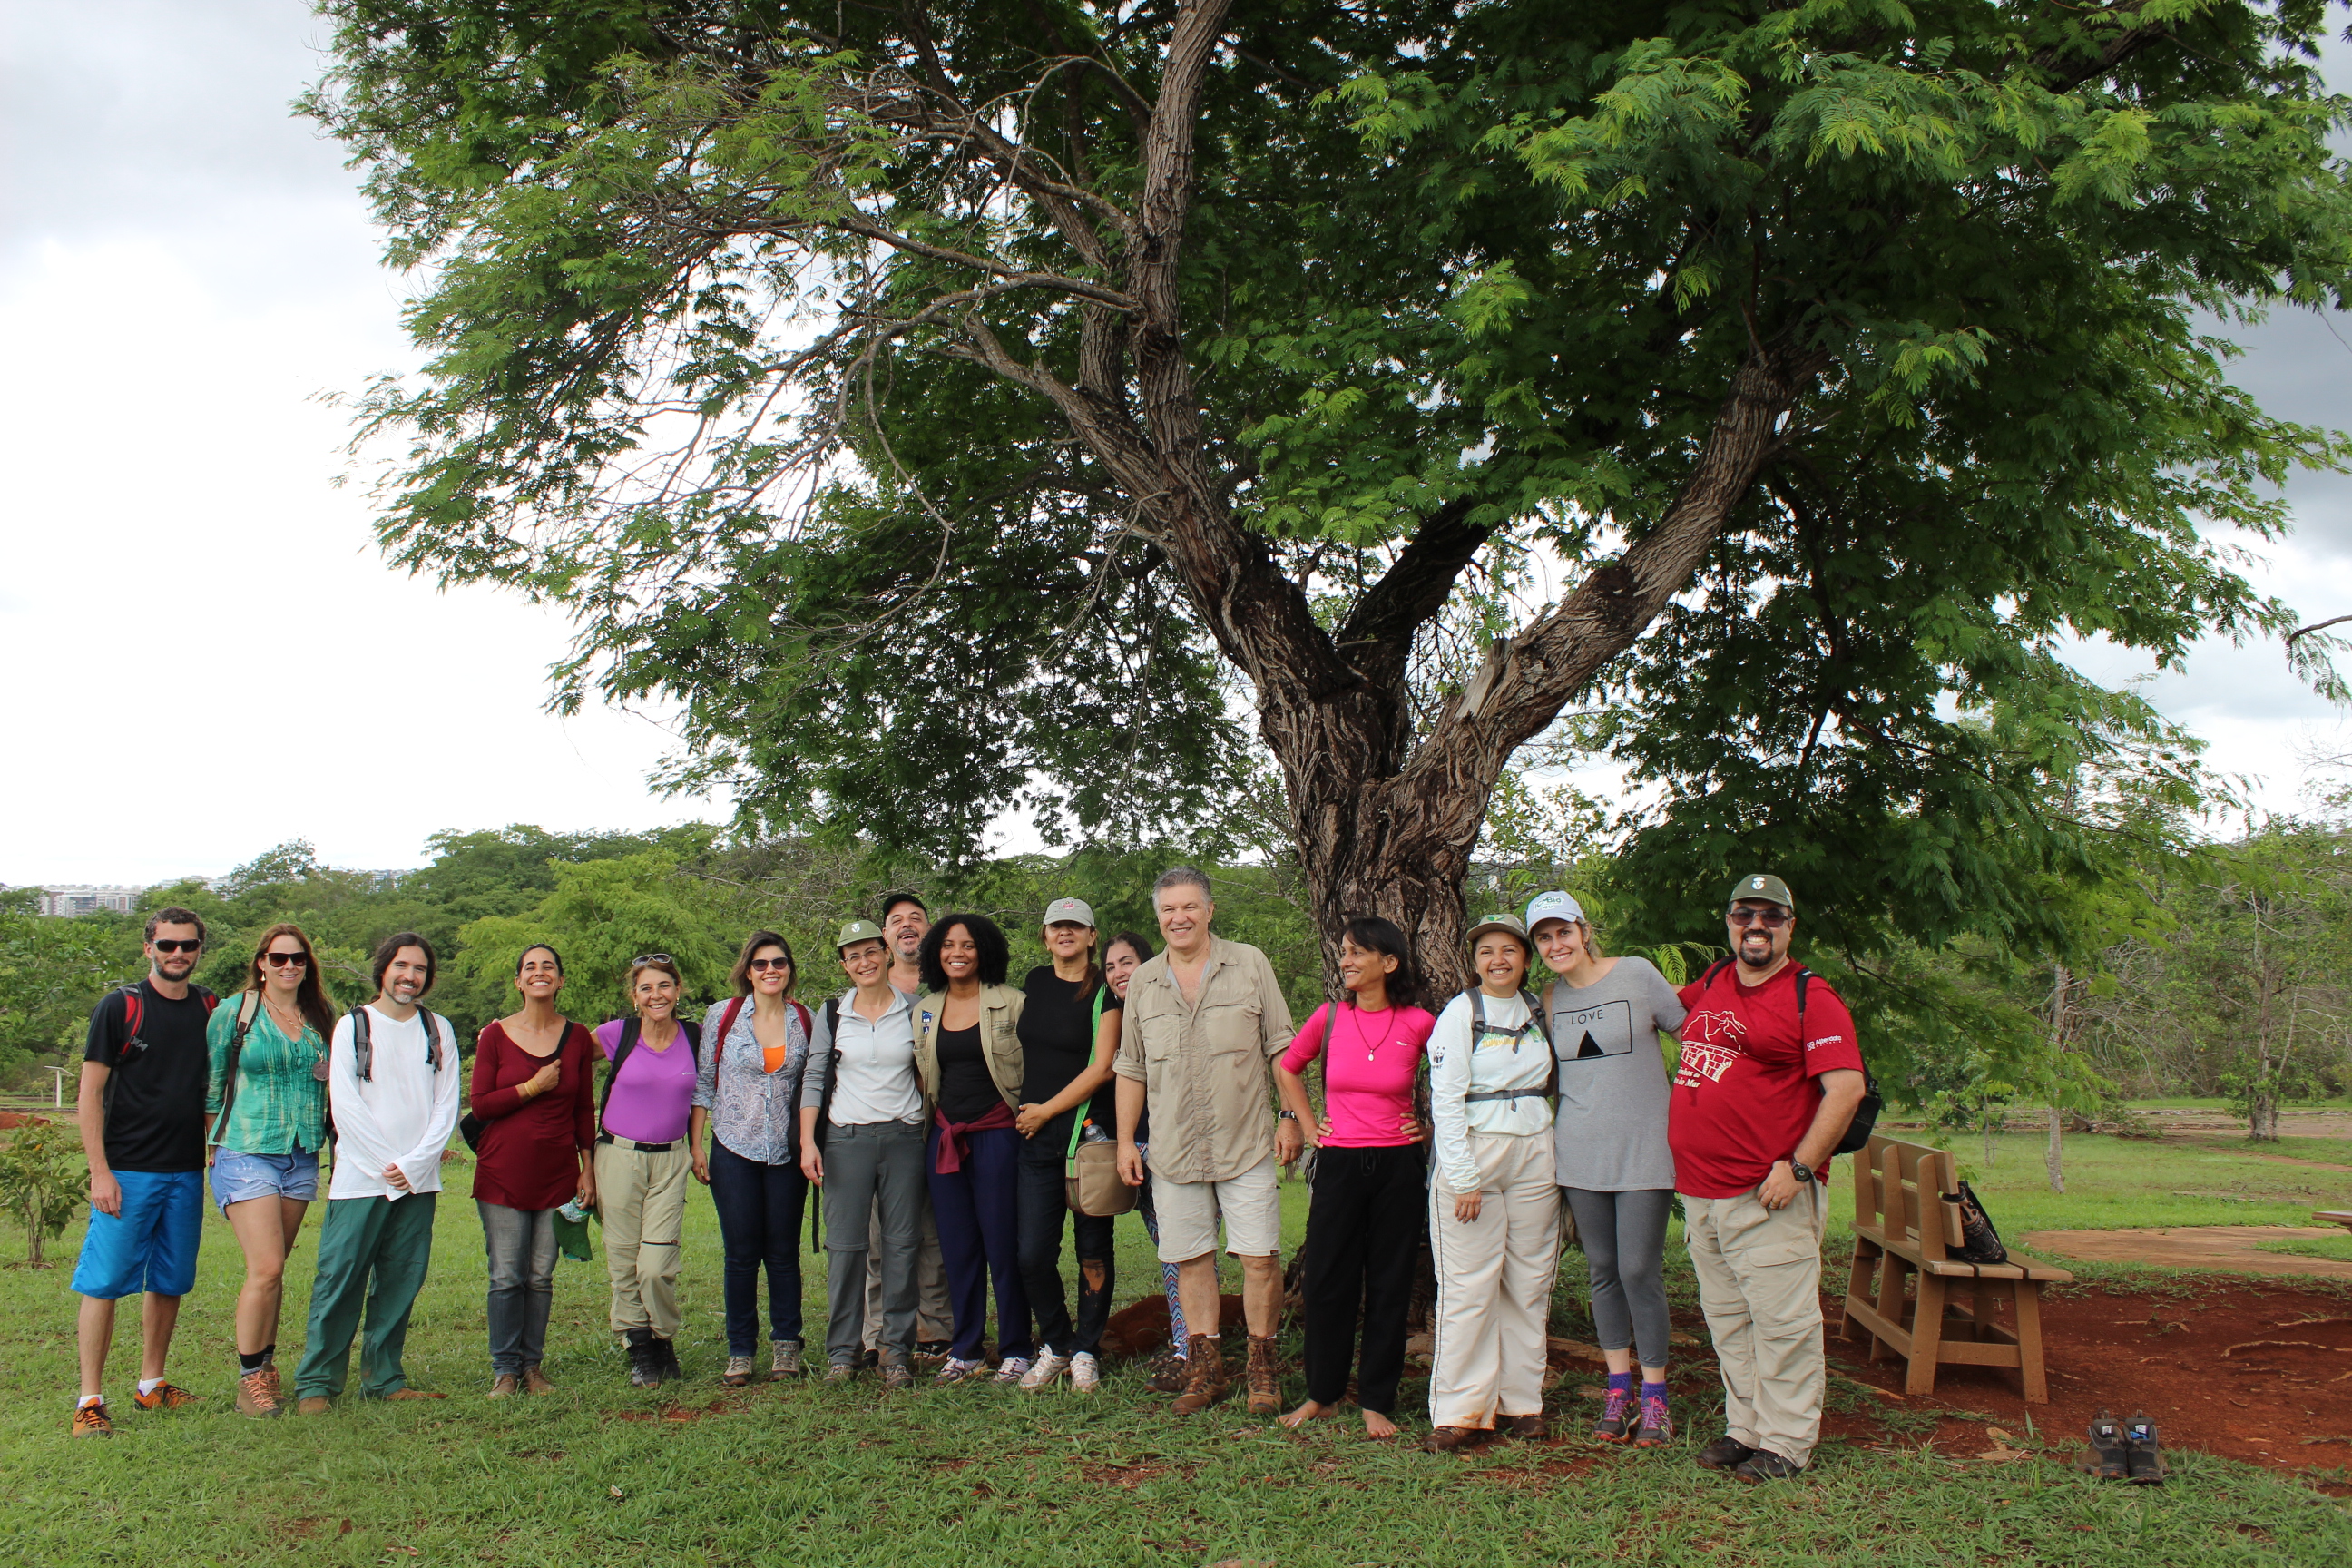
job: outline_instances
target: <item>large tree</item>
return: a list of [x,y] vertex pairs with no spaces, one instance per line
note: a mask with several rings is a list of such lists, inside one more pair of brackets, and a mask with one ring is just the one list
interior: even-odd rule
[[1457,975],[1462,885],[1491,793],[1514,755],[1576,703],[1657,802],[1627,861],[1659,908],[1759,853],[1839,892],[1812,930],[1858,950],[1974,927],[2009,941],[2063,941],[2033,889],[2089,832],[2037,807],[2035,748],[1995,750],[1968,710],[1999,710],[2063,772],[2150,715],[2083,685],[2055,655],[2067,634],[2102,636],[2175,661],[2196,637],[2289,626],[2212,541],[2284,527],[2273,487],[2294,465],[2341,462],[2335,437],[2271,420],[2231,385],[2197,313],[2342,303],[2352,266],[2352,205],[2325,140],[2347,119],[2309,65],[2325,3],[1816,0],[1801,5],[1223,0],[331,0],[337,61],[310,105],[363,163],[397,263],[424,268],[411,319],[425,372],[376,390],[371,429],[407,432],[381,530],[396,560],[449,579],[495,579],[576,606],[583,632],[560,692],[682,702],[689,745],[675,781],[726,784],[771,824],[845,827],[952,856],[1022,795],[1084,834],[1118,837],[1222,814],[1244,760],[1230,702],[1239,673],[1318,909],[1379,910],[1415,931],[1436,974]]

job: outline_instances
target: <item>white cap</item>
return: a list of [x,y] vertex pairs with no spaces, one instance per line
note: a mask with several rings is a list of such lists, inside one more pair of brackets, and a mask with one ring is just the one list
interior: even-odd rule
[[1094,912],[1087,902],[1078,899],[1067,897],[1055,900],[1047,906],[1043,918],[1043,924],[1075,923],[1092,929],[1097,925]]
[[1585,916],[1577,900],[1566,891],[1553,890],[1538,894],[1526,908],[1526,925],[1530,933],[1542,922],[1554,920],[1574,922],[1584,921]]

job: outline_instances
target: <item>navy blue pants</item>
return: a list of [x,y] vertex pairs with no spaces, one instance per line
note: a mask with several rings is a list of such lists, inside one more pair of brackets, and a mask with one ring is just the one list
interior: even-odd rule
[[803,1341],[803,1279],[796,1246],[809,1185],[796,1164],[757,1162],[736,1153],[712,1137],[709,1155],[710,1190],[722,1236],[725,1321],[730,1356],[754,1356],[759,1336],[759,1284],[763,1267],[769,1286],[771,1341]]
[[958,1173],[941,1174],[936,1169],[940,1132],[935,1123],[925,1141],[925,1167],[953,1316],[952,1355],[961,1360],[980,1360],[987,1326],[990,1286],[993,1285],[997,1315],[997,1356],[1032,1359],[1031,1315],[1018,1265],[1017,1169],[1022,1140],[1013,1128],[993,1129],[967,1134],[968,1152]]

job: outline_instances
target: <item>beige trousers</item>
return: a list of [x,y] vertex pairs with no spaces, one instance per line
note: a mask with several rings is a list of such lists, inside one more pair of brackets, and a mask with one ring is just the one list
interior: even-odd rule
[[1548,1132],[1514,1136],[1472,1131],[1468,1135],[1483,1202],[1478,1218],[1468,1223],[1455,1218],[1453,1192],[1440,1169],[1432,1176],[1430,1228],[1436,1283],[1430,1406],[1433,1426],[1491,1430],[1499,1417],[1539,1414],[1543,1408],[1549,1304],[1558,1267],[1559,1194],[1554,1179],[1552,1141]]
[[[953,1339],[951,1305],[948,1295],[943,1259],[928,1193],[928,1177],[922,1189],[921,1221],[916,1260],[918,1300],[917,1342],[945,1343]],[[866,1274],[866,1309],[864,1349],[877,1350],[882,1323],[880,1259],[882,1248],[878,1203],[870,1223]]]
[[1823,1323],[1820,1301],[1821,1245],[1825,1219],[1823,1189],[1810,1182],[1785,1209],[1767,1210],[1753,1192],[1724,1200],[1685,1196],[1687,1244],[1725,1390],[1727,1431],[1738,1441],[1803,1466],[1817,1442],[1825,1381]]
[[611,1290],[610,1322],[614,1332],[648,1327],[661,1339],[675,1339],[682,1323],[677,1288],[681,1261],[680,1241],[683,1212],[691,1180],[691,1161],[682,1140],[664,1152],[647,1152],[615,1143],[595,1144],[593,1164]]

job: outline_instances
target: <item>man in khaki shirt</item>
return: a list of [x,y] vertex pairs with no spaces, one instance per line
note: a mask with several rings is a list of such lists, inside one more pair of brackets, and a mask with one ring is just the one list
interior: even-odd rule
[[1160,1229],[1159,1257],[1178,1268],[1178,1295],[1192,1333],[1185,1388],[1173,1404],[1178,1414],[1196,1413],[1223,1398],[1228,1385],[1218,1333],[1219,1300],[1213,1254],[1221,1219],[1228,1250],[1242,1259],[1249,1350],[1247,1371],[1251,1413],[1271,1415],[1279,1409],[1275,1340],[1281,1296],[1279,1191],[1276,1167],[1297,1160],[1304,1141],[1295,1120],[1276,1118],[1268,1063],[1290,1044],[1293,1025],[1271,966],[1257,948],[1213,937],[1213,904],[1205,875],[1186,866],[1166,872],[1155,884],[1155,906],[1167,951],[1137,969],[1127,992],[1118,1060],[1118,1163],[1125,1181],[1139,1186],[1148,1175],[1134,1134],[1149,1107],[1153,1196]]

